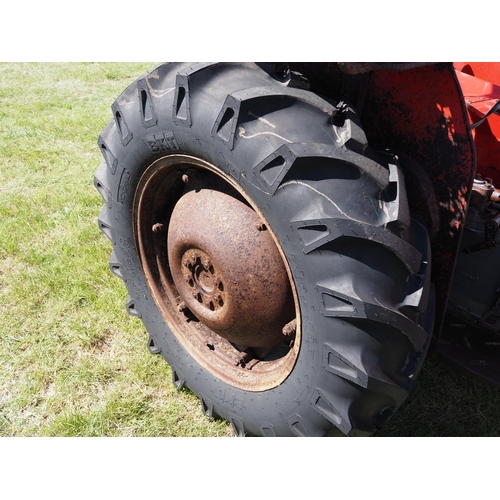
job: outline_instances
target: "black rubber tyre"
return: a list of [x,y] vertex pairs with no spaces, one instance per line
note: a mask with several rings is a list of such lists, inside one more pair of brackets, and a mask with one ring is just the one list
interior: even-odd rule
[[[150,352],[162,354],[171,367],[176,387],[186,386],[200,397],[204,413],[229,420],[238,435],[291,436],[320,436],[329,434],[368,435],[389,418],[403,403],[423,362],[429,342],[433,318],[433,295],[430,280],[430,252],[426,227],[409,213],[402,173],[393,155],[370,150],[355,112],[347,105],[334,106],[311,92],[288,87],[286,77],[280,81],[255,64],[182,64],[163,64],[134,83],[112,104],[113,118],[102,131],[98,142],[105,159],[95,174],[95,186],[106,202],[99,217],[99,227],[112,242],[111,271],[124,281],[130,296],[126,306],[129,313],[141,318],[150,337]],[[277,383],[266,382],[257,390],[226,381],[201,358],[194,356],[174,321],[166,317],[164,299],[146,278],[138,244],[138,195],[148,175],[161,163],[182,155],[193,159],[236,189],[266,223],[283,255],[295,298],[298,326],[291,365]],[[182,167],[166,181],[166,212],[161,220],[168,227],[170,209],[182,195]],[[156,257],[168,274],[168,258],[160,251]],[[150,214],[154,223],[159,214]]]

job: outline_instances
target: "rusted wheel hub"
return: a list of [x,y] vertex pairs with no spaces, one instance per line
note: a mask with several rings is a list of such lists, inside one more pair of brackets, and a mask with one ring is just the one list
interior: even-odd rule
[[284,339],[282,329],[294,316],[293,301],[288,277],[280,254],[270,234],[255,211],[238,199],[217,189],[193,187],[180,198],[172,213],[168,234],[168,257],[173,279],[184,303],[198,319],[216,333],[243,349],[269,347]]
[[142,175],[135,193],[133,216],[135,239],[145,279],[163,320],[189,355],[212,374],[231,385],[249,391],[263,391],[276,387],[287,378],[294,366],[300,349],[300,312],[290,270],[275,235],[259,211],[234,180],[206,161],[186,154],[172,154],[159,159],[149,166]]

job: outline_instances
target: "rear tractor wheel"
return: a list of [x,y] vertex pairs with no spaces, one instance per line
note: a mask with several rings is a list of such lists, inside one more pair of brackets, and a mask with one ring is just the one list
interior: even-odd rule
[[198,396],[206,416],[229,419],[238,435],[281,436],[366,435],[391,416],[404,401],[425,356],[432,327],[433,304],[430,280],[430,255],[426,228],[409,214],[401,171],[393,155],[371,151],[353,109],[332,105],[311,92],[287,86],[287,76],[275,77],[254,64],[163,64],[131,85],[112,106],[114,116],[98,138],[104,159],[95,176],[95,185],[105,201],[98,223],[113,244],[110,269],[124,281],[130,294],[127,311],[141,318],[149,335],[150,352],[161,353],[171,366],[176,387],[186,386]]

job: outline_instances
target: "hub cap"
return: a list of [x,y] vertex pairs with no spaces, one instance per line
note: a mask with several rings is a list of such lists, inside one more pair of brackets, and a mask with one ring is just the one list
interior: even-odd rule
[[193,187],[177,202],[170,220],[168,234],[168,256],[174,282],[184,302],[198,319],[217,334],[238,345],[241,349],[269,347],[285,339],[281,330],[295,315],[290,285],[282,258],[271,236],[255,211],[234,197],[215,189]]

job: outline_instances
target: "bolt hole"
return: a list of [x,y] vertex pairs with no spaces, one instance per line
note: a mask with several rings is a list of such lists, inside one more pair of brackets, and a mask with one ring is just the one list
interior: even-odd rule
[[219,290],[222,291],[224,290],[224,286],[222,282],[221,281],[218,285]]
[[194,287],[194,283],[193,279],[190,279],[189,278],[188,283],[190,287]]
[[208,348],[209,349],[213,351],[215,350],[215,348],[213,344],[207,343],[206,345]]
[[208,270],[211,274],[214,274],[214,267],[211,265]]

